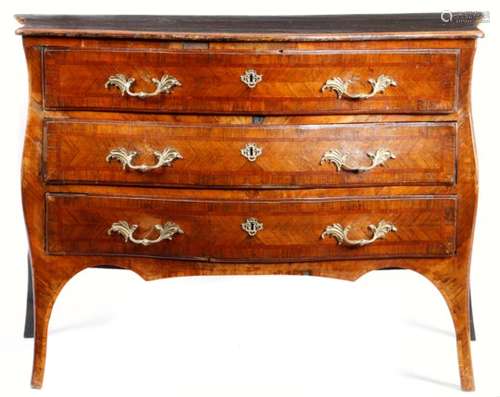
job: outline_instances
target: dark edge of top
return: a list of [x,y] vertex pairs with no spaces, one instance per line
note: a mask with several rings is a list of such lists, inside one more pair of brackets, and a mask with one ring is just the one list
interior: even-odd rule
[[468,13],[456,13],[448,23],[451,14],[428,13],[416,14],[329,15],[299,16],[159,16],[137,15],[16,15],[15,19],[23,25],[15,33],[25,36],[94,37],[200,41],[212,40],[221,41],[340,41],[363,40],[437,39],[478,38],[484,36],[477,26],[487,14],[478,11]]

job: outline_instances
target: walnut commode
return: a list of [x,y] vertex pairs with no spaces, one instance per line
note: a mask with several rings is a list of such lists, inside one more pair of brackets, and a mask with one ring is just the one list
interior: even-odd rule
[[110,266],[132,270],[147,280],[190,275],[304,274],[354,280],[373,270],[388,268],[410,269],[421,274],[437,287],[448,304],[455,326],[462,389],[474,390],[470,348],[469,267],[477,199],[477,177],[470,107],[470,83],[476,39],[482,36],[475,18],[460,24],[442,21],[439,14],[284,17],[77,16],[19,16],[30,81],[30,101],[23,160],[22,189],[33,279],[35,349],[32,386],[42,387],[49,317],[58,293],[75,274],[89,267]]

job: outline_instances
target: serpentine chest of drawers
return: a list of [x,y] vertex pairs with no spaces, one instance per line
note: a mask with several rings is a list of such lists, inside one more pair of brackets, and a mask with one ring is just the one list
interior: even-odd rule
[[439,14],[277,17],[19,16],[30,81],[30,102],[23,159],[22,194],[30,248],[30,268],[33,274],[35,348],[32,387],[42,386],[49,316],[57,295],[69,279],[87,267],[108,266],[130,269],[147,280],[176,276],[199,275],[290,274],[322,276],[353,280],[372,270],[387,268],[411,269],[425,276],[440,290],[448,305],[455,324],[461,384],[464,390],[474,389],[470,350],[469,266],[477,198],[476,163],[470,111],[470,81],[476,38],[481,37],[476,18],[460,24],[443,21]]

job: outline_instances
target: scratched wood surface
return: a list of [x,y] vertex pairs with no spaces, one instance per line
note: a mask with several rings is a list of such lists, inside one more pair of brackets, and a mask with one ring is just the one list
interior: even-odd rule
[[24,25],[16,31],[26,36],[45,36],[150,39],[203,41],[207,40],[230,41],[290,41],[294,42],[309,41],[363,40],[368,41],[375,40],[428,38],[473,38],[482,37],[482,33],[477,27],[482,15],[478,13],[460,23],[448,23],[442,20],[440,13],[417,13],[411,14],[339,15],[293,16],[177,16],[139,15],[16,15],[17,20]]

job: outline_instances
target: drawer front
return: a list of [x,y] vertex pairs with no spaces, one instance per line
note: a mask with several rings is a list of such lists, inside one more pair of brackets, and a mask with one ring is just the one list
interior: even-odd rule
[[452,123],[411,123],[298,126],[232,126],[168,125],[156,123],[84,122],[48,121],[45,125],[45,180],[51,183],[75,183],[123,185],[274,188],[279,187],[320,187],[427,184],[451,184],[455,182],[456,125]]
[[99,255],[123,255],[202,260],[256,262],[327,260],[347,258],[422,257],[451,256],[455,250],[456,198],[406,198],[382,199],[378,198],[269,201],[214,201],[94,196],[81,195],[47,194],[47,252],[52,254]]
[[50,109],[88,109],[122,111],[277,114],[381,113],[448,113],[456,110],[458,79],[458,50],[435,50],[287,51],[249,52],[129,50],[84,50],[47,48],[44,54],[44,106]]

